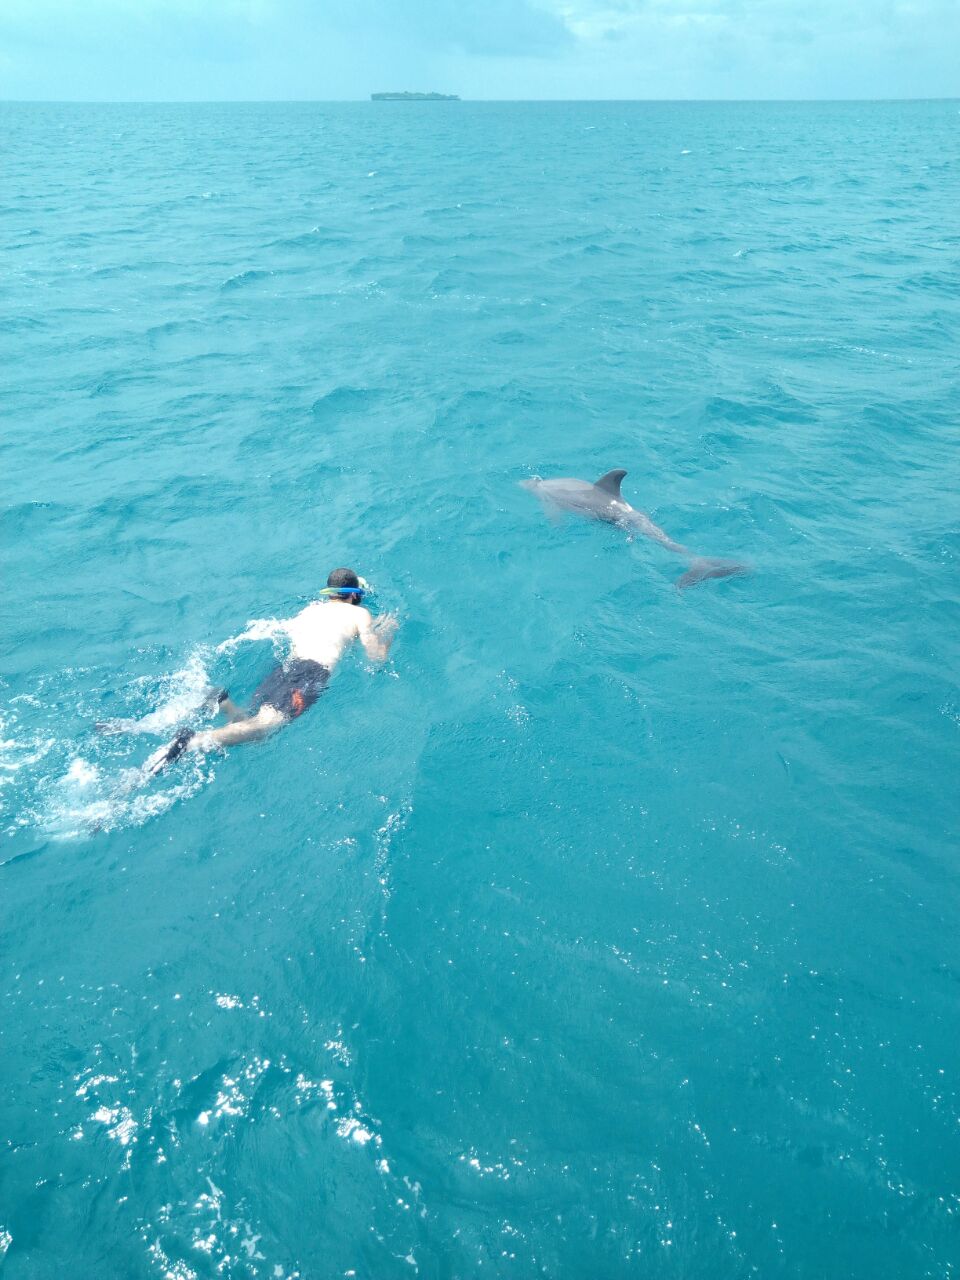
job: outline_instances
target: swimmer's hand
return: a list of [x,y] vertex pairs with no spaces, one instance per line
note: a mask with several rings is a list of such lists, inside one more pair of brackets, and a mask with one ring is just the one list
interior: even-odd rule
[[390,613],[379,614],[373,621],[372,627],[381,639],[385,640],[394,636],[399,626],[399,618],[396,614]]
[[385,613],[370,621],[366,626],[361,628],[360,635],[361,642],[368,657],[375,661],[384,661],[387,657],[397,629],[399,625],[399,619],[393,614]]

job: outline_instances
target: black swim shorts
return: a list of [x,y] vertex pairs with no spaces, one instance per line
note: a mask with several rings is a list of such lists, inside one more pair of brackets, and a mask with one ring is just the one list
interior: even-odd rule
[[295,719],[314,703],[326,686],[330,676],[330,670],[325,666],[312,660],[294,659],[271,672],[255,690],[250,708],[255,715],[265,704],[273,707],[288,719]]

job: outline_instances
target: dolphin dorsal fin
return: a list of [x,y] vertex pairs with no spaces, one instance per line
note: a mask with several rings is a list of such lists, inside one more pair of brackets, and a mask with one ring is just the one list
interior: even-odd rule
[[627,472],[621,469],[616,469],[610,471],[598,479],[595,483],[595,487],[608,493],[615,498],[621,500],[621,483]]

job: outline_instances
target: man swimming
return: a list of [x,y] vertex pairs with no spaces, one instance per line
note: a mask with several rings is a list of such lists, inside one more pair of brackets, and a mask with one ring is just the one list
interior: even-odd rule
[[331,571],[320,600],[313,602],[294,617],[277,622],[255,622],[242,635],[220,647],[220,651],[236,642],[286,636],[291,649],[284,663],[276,667],[255,690],[249,714],[241,710],[224,690],[215,697],[220,710],[228,717],[228,723],[220,728],[196,732],[184,727],[172,741],[149,758],[145,766],[146,773],[155,776],[187,750],[206,751],[261,739],[299,716],[317,701],[341,656],[355,639],[359,639],[368,657],[376,662],[386,660],[398,624],[395,616],[386,613],[375,620],[361,602],[367,590],[353,569],[339,568]]

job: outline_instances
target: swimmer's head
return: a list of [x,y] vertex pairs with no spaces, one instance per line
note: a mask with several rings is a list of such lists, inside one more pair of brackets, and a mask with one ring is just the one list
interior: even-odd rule
[[367,589],[355,572],[348,568],[336,568],[329,574],[326,588],[320,594],[328,599],[338,599],[344,602],[359,605]]

